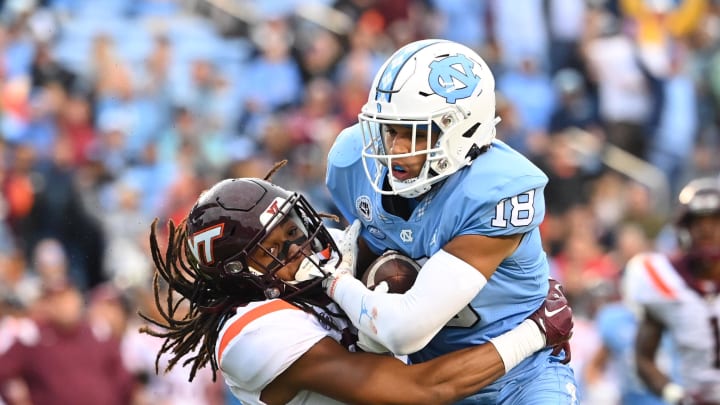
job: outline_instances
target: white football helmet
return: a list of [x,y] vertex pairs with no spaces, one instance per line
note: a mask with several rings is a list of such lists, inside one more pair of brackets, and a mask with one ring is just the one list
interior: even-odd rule
[[[465,46],[448,40],[429,39],[413,42],[399,49],[384,63],[374,79],[367,103],[362,107],[359,119],[363,134],[364,142],[362,157],[366,173],[375,190],[382,194],[414,198],[430,190],[431,186],[471,163],[482,147],[491,143],[495,136],[495,126],[498,120],[495,115],[495,81],[492,73],[485,62],[476,52]],[[388,124],[412,126],[412,147],[409,153],[392,155],[384,143],[382,124]],[[395,179],[390,170],[393,159],[425,154],[426,160],[418,177],[405,180]],[[415,139],[417,128],[427,129],[427,150],[415,150]],[[382,190],[386,171],[391,190]]]

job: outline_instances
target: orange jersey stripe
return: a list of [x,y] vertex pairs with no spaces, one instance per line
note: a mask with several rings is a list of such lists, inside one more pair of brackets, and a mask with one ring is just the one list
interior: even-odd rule
[[299,308],[283,300],[275,300],[257,307],[249,311],[233,322],[222,337],[218,353],[218,363],[220,363],[225,349],[232,339],[236,337],[241,332],[243,328],[251,322],[267,314],[281,310],[288,309],[299,310]]
[[659,275],[658,271],[649,259],[645,258],[643,261],[643,264],[649,276],[652,283],[663,295],[669,298],[675,298],[675,293],[664,281]]

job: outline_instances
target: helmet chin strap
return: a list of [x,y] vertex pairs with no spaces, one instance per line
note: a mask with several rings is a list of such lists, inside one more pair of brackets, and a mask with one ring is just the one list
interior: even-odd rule
[[415,198],[420,196],[424,194],[431,189],[431,184],[426,185],[418,188],[414,188],[406,190],[402,190],[397,193],[400,197],[407,198]]
[[428,183],[423,185],[414,185],[422,179],[427,179],[430,171],[430,164],[426,160],[420,173],[415,177],[411,179],[400,181],[396,180],[392,175],[392,171],[388,170],[387,177],[388,182],[391,188],[395,191],[398,196],[405,198],[416,198],[429,191],[432,187],[432,183]]

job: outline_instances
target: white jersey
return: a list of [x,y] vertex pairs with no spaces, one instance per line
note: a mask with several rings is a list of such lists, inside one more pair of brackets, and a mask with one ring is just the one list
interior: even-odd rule
[[678,352],[681,382],[689,391],[701,395],[706,400],[720,402],[720,328],[720,297],[716,294],[703,296],[688,284],[664,254],[640,254],[628,262],[624,282],[624,287],[627,298],[640,305],[663,324],[673,341]]
[[[236,313],[226,321],[218,337],[216,348],[216,357],[225,381],[235,396],[245,405],[264,405],[260,398],[263,389],[326,335],[340,342],[342,333],[323,326],[315,316],[279,299],[251,303],[244,307],[238,308]],[[342,403],[325,396],[310,391],[300,391],[287,405],[336,405]],[[334,318],[343,329],[347,324],[341,320]]]

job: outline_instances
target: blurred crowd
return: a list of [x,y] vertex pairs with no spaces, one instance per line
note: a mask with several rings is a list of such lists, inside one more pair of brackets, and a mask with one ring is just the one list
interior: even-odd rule
[[[264,176],[275,162],[288,158],[290,163],[273,177],[277,184],[303,192],[319,211],[336,213],[324,187],[325,158],[332,141],[343,127],[354,124],[376,70],[395,49],[418,38],[446,38],[471,46],[484,57],[495,73],[499,114],[498,137],[531,158],[551,178],[546,190],[547,214],[542,230],[554,276],[564,284],[577,314],[572,360],[587,403],[609,404],[617,398],[619,384],[612,370],[584,373],[601,342],[593,317],[604,304],[621,299],[618,286],[624,264],[635,253],[651,249],[672,253],[677,244],[671,221],[677,192],[692,177],[720,174],[720,1],[701,0],[5,0],[0,5],[0,355],[17,339],[46,352],[17,362],[30,381],[11,380],[0,388],[9,403],[69,403],[39,396],[53,389],[77,392],[70,375],[136,404],[232,404],[221,385],[204,373],[190,385],[182,368],[168,375],[155,376],[155,354],[161,342],[136,332],[141,322],[136,312],[153,313],[148,235],[152,219],[181,221],[202,189],[225,177]],[[88,403],[110,403],[87,388]]]

